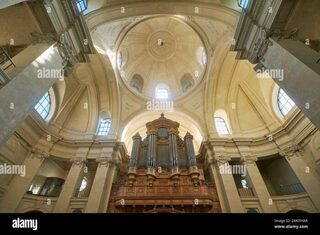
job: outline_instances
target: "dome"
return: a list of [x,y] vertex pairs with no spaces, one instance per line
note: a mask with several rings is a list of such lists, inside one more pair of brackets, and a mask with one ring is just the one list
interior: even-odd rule
[[168,87],[169,97],[174,99],[180,96],[195,87],[201,80],[205,71],[207,58],[204,46],[198,34],[187,24],[178,18],[172,17],[157,17],[144,20],[132,27],[124,37],[119,47],[117,65],[120,75],[129,88],[147,98],[154,98],[157,87],[159,85]]

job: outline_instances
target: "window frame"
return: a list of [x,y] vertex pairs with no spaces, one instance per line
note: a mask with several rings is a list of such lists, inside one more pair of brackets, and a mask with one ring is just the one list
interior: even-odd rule
[[[50,115],[49,115],[52,109],[52,99],[51,95],[49,91],[47,91],[36,104],[34,107],[34,109],[39,117],[41,117],[42,120],[47,121],[49,119]],[[47,104],[45,105],[42,104],[46,101],[47,101]],[[44,111],[46,111],[44,116],[42,115]],[[42,109],[42,111],[40,111],[40,106]]]
[[[283,89],[279,87],[277,94],[277,100],[276,98],[277,106],[277,107],[279,111],[282,116],[282,117],[286,117],[294,109],[296,105],[292,99],[290,97]],[[290,108],[288,109],[287,105],[290,105]]]
[[228,127],[227,122],[221,117],[214,117],[214,122],[216,130],[217,131],[219,135],[230,135],[230,131]]
[[100,118],[98,126],[96,135],[101,137],[108,136],[111,129],[111,125],[112,121],[110,117],[106,117],[108,118]]

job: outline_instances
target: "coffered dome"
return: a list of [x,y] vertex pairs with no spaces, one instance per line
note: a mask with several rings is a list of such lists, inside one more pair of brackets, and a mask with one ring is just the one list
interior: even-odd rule
[[197,33],[181,19],[174,17],[158,17],[146,19],[132,27],[124,37],[120,45],[118,52],[118,69],[122,78],[128,86],[131,89],[147,98],[153,98],[158,85],[163,86],[168,88],[169,98],[176,98],[195,87],[201,80],[205,71],[206,65],[206,52],[202,41]]

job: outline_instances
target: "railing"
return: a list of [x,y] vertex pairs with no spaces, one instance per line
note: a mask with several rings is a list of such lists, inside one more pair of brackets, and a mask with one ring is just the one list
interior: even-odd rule
[[10,81],[10,77],[0,68],[0,88],[1,88]]
[[296,184],[284,185],[280,185],[280,191],[281,195],[285,195],[296,194],[300,193],[305,192],[305,190],[301,183],[294,183]]
[[250,197],[254,196],[253,192],[251,188],[238,188],[238,192],[240,197]]
[[3,70],[5,70],[12,66],[16,67],[15,66],[15,65],[11,59],[11,58],[8,53],[4,48],[0,47],[0,66],[1,66]]

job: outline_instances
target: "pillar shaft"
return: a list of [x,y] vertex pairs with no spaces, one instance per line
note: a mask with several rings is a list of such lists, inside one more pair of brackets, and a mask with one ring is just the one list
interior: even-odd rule
[[99,160],[99,162],[94,179],[91,189],[87,204],[85,210],[86,213],[100,213],[104,212],[102,206],[103,193],[105,192],[106,184],[108,181],[108,174],[110,170],[110,166],[107,160]]
[[272,69],[280,71],[283,71],[283,78],[272,76],[275,82],[292,98],[295,103],[317,127],[320,130],[320,118],[319,114],[320,110],[320,94],[319,90],[320,84],[320,57],[318,53],[303,43],[302,42],[289,39],[275,40],[277,39],[270,39],[271,43],[263,57],[262,64],[268,69]]
[[287,161],[298,178],[303,186],[305,190],[308,194],[315,207],[316,207],[319,212],[320,210],[320,183],[314,174],[313,171],[311,171],[309,167],[303,159],[302,157],[303,153],[299,151],[294,150],[292,151],[286,152],[285,154],[281,153],[280,154],[284,156],[285,156]]
[[102,212],[107,212],[109,204],[110,197],[112,188],[113,182],[115,178],[117,166],[113,163],[109,163],[107,176],[107,180],[105,185],[104,196],[101,208]]
[[[45,44],[37,44],[26,49],[17,55],[17,70],[19,71],[0,91],[0,146],[4,144],[11,135],[21,123],[33,109],[37,102],[41,99],[43,95],[59,78],[47,77],[39,77],[39,71],[44,74],[51,71],[62,71],[63,68],[62,63],[62,58],[60,57],[58,49],[53,46],[50,47]],[[19,58],[23,56],[29,58]]]
[[31,184],[33,179],[36,175],[44,160],[48,156],[42,156],[35,153],[31,153],[24,161],[21,165],[25,167],[25,176],[15,175],[8,186],[1,200],[0,205],[0,212],[7,213],[14,213],[17,208],[23,197],[28,190],[28,189]]
[[234,178],[232,174],[227,173],[228,171],[226,170],[220,171],[220,169],[227,169],[229,168],[229,164],[227,160],[217,158],[217,165],[219,169],[219,175],[221,180],[223,192],[227,202],[228,206],[228,212],[235,213],[244,213],[244,211],[237,187],[235,183]]
[[80,180],[81,175],[82,177],[84,163],[83,160],[75,160],[72,165],[71,169],[69,171],[68,175],[64,184],[61,192],[58,199],[53,212],[58,213],[64,213],[68,212],[69,205],[71,200],[74,195],[77,186]]
[[271,197],[269,192],[262,177],[258,168],[255,162],[247,162],[249,161],[245,162],[247,172],[252,183],[255,193],[257,196],[264,213],[276,213],[277,211],[276,207],[275,206],[271,200],[270,202]]
[[222,185],[219,179],[219,171],[218,171],[215,163],[210,163],[209,167],[210,173],[214,181],[217,192],[219,199],[220,204],[222,212],[225,213],[229,212],[226,203],[228,202],[226,202],[222,187]]

